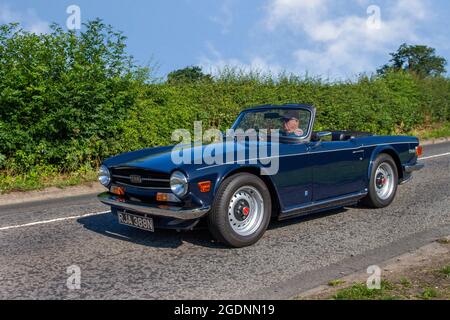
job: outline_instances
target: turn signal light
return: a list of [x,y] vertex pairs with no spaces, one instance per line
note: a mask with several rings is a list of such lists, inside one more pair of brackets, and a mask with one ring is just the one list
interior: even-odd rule
[[199,189],[201,193],[207,193],[211,191],[211,181],[202,181],[204,182],[199,182],[198,185]]
[[168,202],[169,199],[168,194],[164,193],[157,193],[156,200],[160,202]]
[[169,193],[157,193],[156,196],[156,200],[159,202],[180,202],[180,199],[173,194]]
[[120,196],[124,196],[125,194],[125,189],[123,187],[113,186],[110,188],[110,192],[113,194]]
[[416,153],[417,157],[421,157],[423,154],[423,148],[422,146],[418,146],[417,148],[416,146]]

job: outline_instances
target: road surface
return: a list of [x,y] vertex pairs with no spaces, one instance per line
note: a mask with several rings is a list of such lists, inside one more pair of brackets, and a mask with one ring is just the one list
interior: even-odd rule
[[[450,143],[425,147],[425,169],[415,174],[414,181],[400,187],[396,200],[389,208],[377,210],[358,208],[348,208],[284,222],[274,222],[261,241],[253,247],[235,250],[228,249],[214,242],[207,231],[182,232],[158,231],[153,234],[118,225],[115,218],[92,195],[17,205],[0,206],[0,299],[264,299],[268,298],[285,299],[333,279],[412,250],[439,238],[450,234]],[[67,285],[67,281],[77,267],[80,272],[80,289]]]

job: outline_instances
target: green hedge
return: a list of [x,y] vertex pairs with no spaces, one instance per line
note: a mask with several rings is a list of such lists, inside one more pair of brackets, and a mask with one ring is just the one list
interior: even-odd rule
[[229,71],[212,80],[187,84],[151,83],[147,69],[134,65],[131,57],[127,55],[123,36],[96,19],[85,26],[85,31],[79,34],[64,31],[55,25],[51,34],[37,35],[20,30],[17,25],[4,25],[0,27],[0,169],[10,174],[33,172],[71,172],[96,166],[108,156],[135,149],[170,144],[172,130],[182,128],[193,129],[193,122],[201,120],[205,127],[228,128],[241,110],[246,107],[265,104],[308,103],[318,107],[316,130],[333,129],[346,129],[386,134],[406,134],[425,125],[450,122],[450,80],[446,78],[432,78],[421,80],[408,73],[390,73],[382,77],[362,77],[356,81],[332,83],[318,79],[302,79],[292,76],[274,77],[255,73],[243,74]]
[[392,73],[382,77],[367,78],[363,77],[356,82],[340,83],[327,83],[315,80],[300,80],[296,78],[264,79],[249,79],[240,77],[224,80],[220,78],[214,82],[179,85],[157,84],[145,86],[138,104],[129,115],[124,124],[125,136],[119,137],[125,149],[136,149],[140,147],[169,144],[172,130],[179,128],[193,129],[193,121],[202,120],[205,128],[215,127],[223,130],[231,125],[240,111],[250,106],[266,104],[307,103],[315,105],[318,110],[315,130],[342,129],[373,132],[379,134],[408,134],[413,130],[428,124],[446,122],[450,120],[450,80],[442,78],[420,80],[407,73]]
[[4,25],[0,27],[0,155],[0,165],[15,172],[27,172],[39,166],[48,170],[58,170],[71,171],[90,163],[98,162],[99,158],[119,150],[116,137],[120,135],[120,123],[124,121],[128,110],[137,104],[137,99],[144,79],[143,75],[145,70],[134,66],[125,51],[124,37],[97,20],[86,25],[86,31],[80,34],[65,31],[54,25],[51,34],[38,35],[21,30],[18,25]]

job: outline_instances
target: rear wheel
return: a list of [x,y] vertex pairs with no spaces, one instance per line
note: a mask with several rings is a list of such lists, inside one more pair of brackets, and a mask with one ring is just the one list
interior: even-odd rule
[[363,201],[364,204],[374,208],[383,208],[389,206],[394,199],[397,191],[398,183],[398,172],[396,164],[392,157],[387,154],[380,154],[373,163],[369,188],[369,194]]
[[242,247],[249,246],[255,243],[262,237],[266,230],[270,220],[271,214],[271,199],[269,191],[266,185],[261,179],[254,175],[246,173],[242,173],[233,176],[225,180],[219,188],[212,210],[207,219],[209,228],[213,236],[219,241],[233,247]]

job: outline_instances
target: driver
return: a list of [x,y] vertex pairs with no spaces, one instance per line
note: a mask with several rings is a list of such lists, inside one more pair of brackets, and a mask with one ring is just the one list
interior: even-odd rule
[[302,129],[300,129],[300,124],[298,111],[293,110],[285,113],[286,114],[282,117],[283,123],[283,128],[281,131],[284,136],[291,137],[301,137],[305,134],[304,133]]

